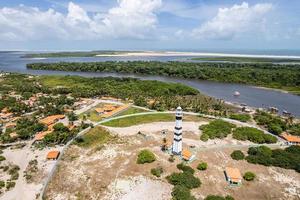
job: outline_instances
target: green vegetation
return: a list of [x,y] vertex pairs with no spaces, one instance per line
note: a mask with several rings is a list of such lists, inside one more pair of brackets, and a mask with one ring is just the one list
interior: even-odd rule
[[289,129],[289,131],[288,132],[293,135],[300,136],[300,124],[293,124]]
[[277,142],[277,138],[271,135],[267,134],[266,134],[262,131],[252,127],[238,127],[240,128],[236,128],[233,132],[233,138],[238,140],[242,140],[243,141],[248,140],[255,143],[261,144],[266,143],[270,144],[271,143],[275,143]]
[[7,181],[6,184],[6,189],[9,190],[12,188],[14,188],[16,183],[12,181]]
[[87,120],[87,119],[92,121],[94,122],[98,122],[102,120],[103,119],[94,109],[94,108],[90,110],[87,110],[89,111],[83,113],[79,115],[79,118],[83,120]]
[[246,172],[243,176],[244,180],[249,181],[253,181],[256,177],[256,175],[252,172]]
[[74,129],[71,131],[65,126],[61,123],[58,123],[54,125],[54,131],[46,135],[43,140],[44,144],[48,145],[53,144],[65,144],[70,140],[76,135],[78,130],[76,129]]
[[248,122],[251,118],[252,117],[248,114],[230,114],[229,118],[232,119],[237,120],[243,122]]
[[209,61],[234,62],[240,63],[241,62],[261,63],[281,63],[296,62],[300,62],[300,59],[296,59],[278,58],[262,58],[244,57],[200,57],[198,58],[192,58],[191,60]]
[[129,115],[138,113],[149,112],[149,111],[143,109],[132,107],[131,107],[126,110],[122,112],[117,115],[116,116],[116,117],[119,116]]
[[166,177],[169,183],[175,186],[173,189],[172,195],[173,199],[184,200],[192,200],[196,199],[192,196],[191,197],[190,189],[200,187],[201,183],[200,179],[194,176],[194,169],[181,163],[181,164],[176,165],[178,169],[182,170],[182,172],[176,173],[175,172],[170,175]]
[[283,120],[278,116],[274,116],[266,112],[261,111],[257,111],[257,112],[254,117],[254,119],[257,123],[258,125],[262,125],[266,127],[268,130],[270,132],[276,135],[280,135],[281,133],[287,129],[287,125],[285,121]]
[[170,121],[174,121],[174,115],[170,114],[159,113],[157,114],[149,114],[138,116],[133,116],[117,119],[112,120],[104,123],[101,125],[112,127],[127,127],[140,124],[155,122],[161,122]]
[[203,171],[207,169],[208,165],[206,162],[202,162],[198,164],[197,169]]
[[228,122],[226,122],[222,120],[215,120],[206,125],[203,125],[199,127],[202,131],[203,133],[200,139],[204,140],[208,137],[209,139],[222,138],[220,139],[227,137],[227,135],[231,133],[232,129],[236,126]]
[[203,200],[234,200],[234,198],[228,195],[225,197],[220,196],[216,195],[209,195]]
[[6,160],[6,158],[4,156],[0,155],[0,162]]
[[109,61],[109,62],[74,63],[60,62],[62,63],[34,63],[26,65],[29,69],[44,70],[76,71],[103,72],[132,73],[138,74],[157,75],[204,80],[211,80],[223,82],[228,82],[250,84],[272,88],[284,89],[296,93],[300,94],[300,74],[299,65],[280,65],[264,63],[215,63],[209,62],[205,63],[169,62],[144,61],[120,62]]
[[183,163],[179,163],[181,164],[177,164],[177,167],[178,169],[184,171],[182,172],[187,172],[193,174],[194,174],[195,170],[189,166],[188,166]]
[[98,145],[102,145],[110,140],[114,136],[111,136],[109,132],[105,129],[97,126],[91,129],[86,133],[84,135],[77,138],[75,140],[74,144],[78,145],[78,146],[86,148],[93,147]]
[[245,156],[243,152],[239,150],[236,150],[231,153],[231,158],[235,160],[242,160],[246,157]]
[[274,166],[289,169],[293,169],[300,173],[300,146],[290,146],[283,150],[284,149],[276,149],[272,150],[269,148],[265,146],[262,146],[258,147],[250,147],[248,150],[248,155],[245,159],[250,163],[259,164],[267,166]]
[[151,163],[155,161],[156,159],[155,155],[149,150],[145,150],[147,149],[140,151],[138,155],[137,162],[138,164]]
[[0,183],[0,189],[4,188],[5,186],[5,182],[1,180]]
[[151,174],[157,177],[160,177],[163,172],[163,168],[161,167],[155,167],[157,168],[152,168],[151,170]]
[[177,186],[174,186],[172,193],[171,192],[172,198],[174,200],[196,200],[196,198],[192,196],[190,191],[189,189],[185,187],[180,185],[175,185]]
[[19,166],[15,165],[14,165],[8,170],[8,174],[11,176],[10,180],[17,180],[19,177],[19,172],[18,171],[20,170]]

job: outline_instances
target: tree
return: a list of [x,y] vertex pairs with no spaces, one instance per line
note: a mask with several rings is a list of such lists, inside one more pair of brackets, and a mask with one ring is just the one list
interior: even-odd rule
[[256,175],[252,172],[246,172],[243,177],[246,181],[253,181],[255,179]]
[[231,155],[232,159],[237,160],[242,160],[246,157],[245,156],[243,152],[239,150],[236,150],[232,152]]
[[207,169],[208,166],[206,162],[201,162],[203,163],[199,163],[197,167],[198,170],[202,170],[202,171]]
[[138,155],[137,162],[138,164],[151,163],[155,161],[156,159],[155,155],[150,151],[148,150],[143,150],[141,151],[140,151]]
[[187,188],[183,186],[179,185],[178,185],[174,187],[172,192],[171,194],[173,198],[171,199],[176,200],[196,200],[196,198],[192,196],[190,190]]

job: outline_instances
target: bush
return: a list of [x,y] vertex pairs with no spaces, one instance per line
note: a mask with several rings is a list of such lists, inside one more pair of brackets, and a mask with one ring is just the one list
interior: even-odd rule
[[10,190],[10,189],[15,187],[15,182],[9,181],[7,181],[6,184],[6,189],[9,190]]
[[173,163],[175,160],[175,159],[174,155],[170,155],[170,157],[168,159],[169,162]]
[[166,177],[169,183],[173,185],[178,185],[183,186],[189,189],[191,189],[199,187],[201,185],[201,181],[196,177],[194,177],[194,175],[188,172],[181,172],[179,173],[173,173],[170,175]]
[[6,160],[6,158],[4,156],[0,155],[0,162]]
[[275,143],[277,142],[277,138],[271,135],[268,135],[266,134],[262,131],[252,127],[239,127],[233,131],[233,138],[238,140],[242,140],[243,141],[248,140],[252,142],[260,144],[267,143]]
[[179,163],[181,164],[177,164],[177,168],[183,171],[183,172],[187,172],[193,174],[194,174],[195,170],[189,166],[188,166],[183,163]]
[[231,119],[237,120],[242,122],[246,122],[250,120],[251,118],[252,117],[248,114],[232,114],[228,117]]
[[183,186],[178,185],[174,187],[172,193],[171,193],[173,198],[171,199],[176,200],[196,200],[195,197],[192,196],[190,190]]
[[235,128],[236,126],[228,122],[222,121],[224,120],[215,120],[209,123],[210,124],[199,126],[200,130],[202,130],[203,134],[207,135],[207,136],[202,136],[205,137],[201,139],[205,139],[208,135],[209,138],[210,139],[219,138],[223,138],[227,137],[227,135],[231,133],[232,128]]
[[151,174],[157,177],[160,177],[163,172],[163,168],[162,167],[158,167],[156,168],[152,168],[151,170]]
[[246,172],[243,177],[246,181],[253,181],[255,179],[256,175],[254,173],[250,172]]
[[204,141],[205,142],[209,140],[209,136],[207,134],[203,134],[200,136],[200,140]]
[[4,181],[0,181],[0,188],[1,190],[4,186],[5,188],[5,182]]
[[201,163],[199,163],[197,167],[198,170],[202,170],[202,171],[207,169],[208,166],[207,163],[203,162]]
[[271,150],[270,148],[263,146],[259,146],[261,147],[252,147],[248,149],[248,154],[249,154],[246,158],[247,161],[251,163],[264,165],[267,166],[275,166],[287,169],[293,169],[297,171],[298,172],[300,172],[300,146],[290,146],[283,150],[281,149],[277,149]]
[[242,160],[246,157],[245,156],[243,152],[239,150],[236,150],[232,152],[231,155],[232,159],[237,160]]
[[150,151],[148,150],[142,150],[138,155],[137,162],[138,164],[151,163],[155,161],[156,159],[155,155]]
[[216,195],[209,195],[203,200],[234,200],[234,198],[228,195],[225,197],[220,196]]

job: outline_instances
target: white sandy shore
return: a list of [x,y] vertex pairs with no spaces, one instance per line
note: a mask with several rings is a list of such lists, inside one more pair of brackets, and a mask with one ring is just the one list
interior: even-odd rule
[[199,56],[218,57],[238,57],[257,58],[277,58],[296,59],[300,59],[300,56],[294,56],[274,55],[259,55],[243,54],[239,54],[219,53],[211,53],[191,52],[175,52],[169,51],[165,52],[145,51],[141,52],[130,52],[114,54],[100,54],[95,56],[102,57],[111,57],[134,56],[138,57],[141,56],[141,57],[146,56],[193,56]]

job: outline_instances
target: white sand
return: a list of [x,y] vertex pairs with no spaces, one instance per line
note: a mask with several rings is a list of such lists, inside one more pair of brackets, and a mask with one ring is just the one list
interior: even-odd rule
[[198,56],[217,57],[238,57],[257,58],[277,58],[296,59],[300,59],[300,56],[294,56],[274,55],[261,55],[243,54],[239,54],[219,53],[211,53],[191,52],[174,52],[170,51],[166,52],[145,51],[143,52],[132,52],[113,54],[100,54],[95,56],[102,57],[111,57],[134,56],[181,56]]
[[[21,149],[11,149],[9,148],[5,149],[3,154],[6,158],[5,162],[17,165],[20,167],[19,174],[19,178],[16,182],[15,187],[9,191],[5,192],[1,197],[1,199],[6,200],[30,200],[35,199],[37,193],[38,195],[42,189],[42,185],[46,176],[44,176],[42,182],[38,184],[34,183],[28,184],[23,176],[29,161],[37,159],[38,163],[38,169],[41,170],[44,175],[47,175],[51,170],[55,163],[55,161],[46,161],[46,157],[47,153],[52,149],[46,148],[42,150],[35,150],[33,151],[30,147],[32,142],[27,142],[27,145]],[[59,149],[59,147],[54,149]]]
[[136,200],[140,199],[147,200],[163,200],[172,198],[170,197],[172,186],[169,184],[164,182],[152,180],[148,178],[141,176],[137,176],[139,177],[133,177],[126,179],[117,179],[108,186],[109,191],[108,193],[104,198],[104,200]]

